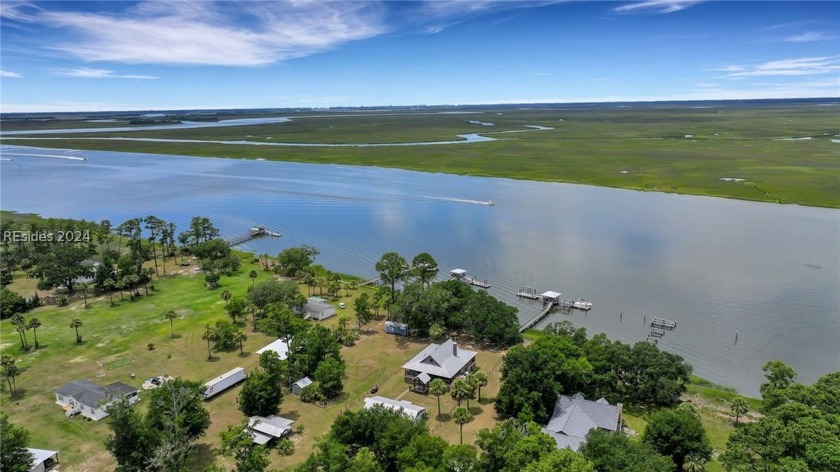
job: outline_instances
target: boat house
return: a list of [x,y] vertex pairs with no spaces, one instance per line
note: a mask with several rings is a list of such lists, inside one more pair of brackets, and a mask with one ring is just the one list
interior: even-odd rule
[[458,377],[472,371],[475,367],[476,352],[460,348],[454,340],[450,339],[441,344],[430,344],[403,366],[405,381],[412,384],[411,389],[419,393],[427,393],[429,384],[434,378],[440,378],[448,385]]

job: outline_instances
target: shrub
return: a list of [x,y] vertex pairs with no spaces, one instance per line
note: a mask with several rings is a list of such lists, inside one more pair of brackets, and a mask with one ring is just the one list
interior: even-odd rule
[[303,388],[300,395],[301,401],[309,403],[318,403],[326,401],[326,398],[322,391],[319,382],[313,382],[313,383]]
[[277,444],[277,450],[279,454],[286,456],[292,455],[294,452],[294,444],[291,440],[287,438],[282,438]]
[[68,305],[68,301],[69,301],[68,297],[65,295],[61,295],[56,298],[56,302],[58,306],[63,307]]

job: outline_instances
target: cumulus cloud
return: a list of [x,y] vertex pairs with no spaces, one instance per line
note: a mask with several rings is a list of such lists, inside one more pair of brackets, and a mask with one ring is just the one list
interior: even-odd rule
[[64,68],[54,69],[53,74],[63,76],[81,78],[104,79],[134,79],[149,80],[160,79],[156,76],[125,74],[116,74],[111,70],[90,68],[86,67],[79,68]]
[[615,8],[611,11],[615,13],[646,13],[663,14],[676,12],[690,7],[703,1],[704,0],[648,0],[646,1],[629,3]]
[[15,72],[10,71],[0,70],[0,77],[7,78],[20,78],[24,77],[20,74]]
[[87,61],[107,61],[138,64],[172,64],[238,66],[260,66],[318,53],[350,41],[368,38],[384,32],[381,8],[361,2],[321,2],[304,0],[292,2],[218,2],[200,1],[144,2],[121,14],[86,12],[40,12],[37,19],[51,26],[67,29],[73,33],[73,40],[61,42],[51,47]]
[[837,73],[840,69],[840,56],[830,56],[826,57],[817,57],[772,61],[767,62],[755,65],[729,65],[722,67],[716,70],[723,72],[727,72],[724,77],[736,78],[745,77],[768,76],[790,76],[815,75],[829,73]]

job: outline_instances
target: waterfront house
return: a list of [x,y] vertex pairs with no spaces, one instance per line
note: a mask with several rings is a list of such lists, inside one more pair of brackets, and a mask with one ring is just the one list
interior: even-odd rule
[[622,404],[611,405],[603,398],[596,401],[587,400],[578,392],[574,396],[559,395],[551,418],[548,424],[542,431],[554,439],[558,448],[566,447],[576,451],[585,442],[585,438],[589,431],[596,428],[611,432],[621,431]]
[[430,381],[436,378],[440,378],[448,385],[458,377],[466,374],[475,368],[476,352],[460,348],[454,340],[450,339],[441,344],[432,343],[409,361],[403,365],[405,381],[412,384],[411,390],[420,393],[427,393]]

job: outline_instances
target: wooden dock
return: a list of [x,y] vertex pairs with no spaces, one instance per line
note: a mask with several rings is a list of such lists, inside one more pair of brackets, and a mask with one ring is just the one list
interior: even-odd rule
[[542,310],[535,315],[519,327],[519,332],[521,333],[532,327],[548,315],[551,310],[554,306],[554,302],[546,302],[543,307]]
[[280,237],[283,235],[278,232],[268,230],[264,227],[252,227],[247,234],[242,235],[226,240],[227,246],[233,246],[244,243],[258,237],[267,236],[276,237]]
[[461,281],[470,285],[475,286],[486,289],[491,286],[486,279],[482,281],[477,279],[474,277],[467,275],[467,271],[464,269],[454,269],[450,271],[450,278],[452,279]]
[[538,300],[542,297],[537,293],[537,289],[530,287],[523,287],[517,292],[517,296],[522,298],[526,298],[534,300]]
[[676,321],[672,320],[668,320],[660,318],[653,318],[650,323],[650,327],[661,329],[674,330],[676,327]]

